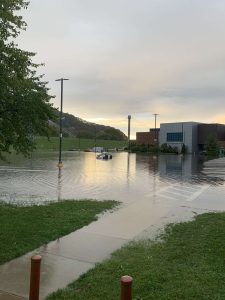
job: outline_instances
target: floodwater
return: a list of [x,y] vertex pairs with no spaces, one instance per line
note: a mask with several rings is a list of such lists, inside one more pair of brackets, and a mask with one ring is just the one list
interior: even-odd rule
[[13,294],[27,299],[29,288],[29,264],[31,256],[38,253],[42,256],[40,299],[44,299],[47,294],[64,287],[96,264],[109,257],[111,253],[132,239],[152,238],[158,234],[165,224],[189,220],[197,214],[209,211],[225,211],[225,187],[224,183],[225,175],[225,159],[208,162],[204,165],[202,160],[198,156],[162,155],[158,157],[155,156],[123,153],[113,153],[113,159],[107,161],[97,160],[94,153],[63,152],[64,167],[60,173],[56,166],[58,158],[57,153],[42,153],[36,154],[29,160],[19,157],[11,157],[11,164],[1,163],[0,168],[0,199],[9,202],[23,204],[42,203],[51,200],[91,198],[102,199],[115,199],[123,202],[120,208],[111,213],[104,214],[96,221],[68,235],[54,241],[19,258],[0,266],[0,299],[8,299],[6,295]]
[[96,159],[95,153],[75,152],[63,152],[62,158],[64,166],[60,172],[57,167],[58,153],[34,153],[31,159],[26,159],[20,156],[13,156],[8,158],[11,162],[0,162],[0,201],[22,204],[39,204],[48,201],[56,201],[64,199],[83,199],[116,200],[124,202],[130,202],[137,201],[154,194],[171,184],[187,185],[191,186],[218,185],[224,185],[224,179],[206,175],[203,171],[203,160],[197,156],[163,155],[159,156],[136,154],[129,154],[125,152],[113,153],[113,159],[106,161]]

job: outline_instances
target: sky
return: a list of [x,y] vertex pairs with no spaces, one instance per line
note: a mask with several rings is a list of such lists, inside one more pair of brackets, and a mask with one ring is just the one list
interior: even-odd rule
[[153,113],[157,113],[157,128],[160,123],[173,122],[194,121],[210,123],[216,122],[225,124],[225,0],[61,0],[31,0],[28,9],[22,12],[24,19],[27,23],[27,30],[20,35],[18,42],[20,48],[37,53],[33,61],[46,64],[38,70],[45,75],[44,79],[49,82],[50,94],[57,96],[53,101],[55,107],[60,107],[60,83],[54,80],[60,78],[69,78],[64,83],[64,96],[63,111],[92,122],[112,126],[121,130],[127,135],[127,116],[131,114],[131,137],[135,138],[136,131],[147,131],[155,126]]

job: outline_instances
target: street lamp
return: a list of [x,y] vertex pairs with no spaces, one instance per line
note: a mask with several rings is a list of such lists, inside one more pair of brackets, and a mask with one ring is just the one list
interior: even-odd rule
[[60,81],[61,83],[61,100],[60,117],[60,127],[59,134],[60,132],[59,137],[59,161],[57,165],[58,168],[62,168],[63,167],[62,158],[61,160],[62,144],[62,116],[63,100],[63,81],[68,80],[70,79],[61,78],[54,81]]

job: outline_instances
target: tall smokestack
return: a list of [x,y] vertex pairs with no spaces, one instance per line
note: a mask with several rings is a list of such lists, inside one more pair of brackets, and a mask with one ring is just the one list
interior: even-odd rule
[[155,135],[154,142],[158,144],[158,132],[156,130],[156,121],[158,115],[160,115],[156,113],[152,114],[155,116]]
[[128,115],[128,150],[130,150],[130,129],[131,115]]

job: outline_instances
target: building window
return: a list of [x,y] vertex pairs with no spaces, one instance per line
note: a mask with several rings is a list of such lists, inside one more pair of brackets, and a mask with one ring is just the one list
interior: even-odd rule
[[183,142],[183,133],[181,132],[175,132],[171,133],[167,133],[167,142]]

